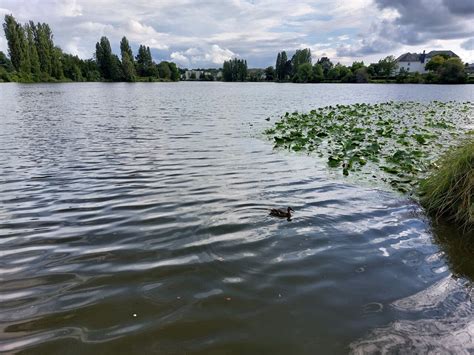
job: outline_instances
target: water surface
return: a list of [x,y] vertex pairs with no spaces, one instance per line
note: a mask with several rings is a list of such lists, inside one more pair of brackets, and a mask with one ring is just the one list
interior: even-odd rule
[[[256,83],[154,83],[120,84],[91,83],[83,84],[0,85],[0,175],[0,351],[49,354],[86,353],[240,354],[244,353],[299,354],[392,351],[396,352],[437,350],[456,353],[474,352],[474,327],[468,283],[473,278],[472,249],[449,241],[454,231],[449,226],[433,231],[419,207],[403,196],[369,186],[361,187],[333,174],[314,157],[274,150],[260,133],[285,111],[304,111],[320,106],[361,102],[453,100],[474,101],[474,86],[400,85],[307,85]],[[268,217],[268,207],[292,206],[296,211],[292,222]]]

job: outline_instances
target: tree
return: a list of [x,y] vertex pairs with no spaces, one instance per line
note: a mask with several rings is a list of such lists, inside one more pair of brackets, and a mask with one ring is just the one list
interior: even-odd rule
[[298,71],[298,67],[303,64],[307,64],[308,63],[311,67],[312,63],[311,52],[309,48],[304,48],[306,49],[298,50],[296,51],[291,60],[292,70],[292,75],[296,75]]
[[[171,71],[168,62],[164,61],[163,61],[158,64],[158,69],[159,77],[163,79],[171,79]],[[198,79],[203,79],[200,75],[200,78]]]
[[321,82],[323,79],[324,81],[324,75],[323,66],[320,64],[318,63],[314,65],[312,69],[312,74],[313,82]]
[[379,60],[378,65],[378,75],[389,77],[393,75],[398,66],[398,64],[394,56],[390,55],[392,56],[387,56],[386,58]]
[[[122,37],[121,46],[122,60],[112,53],[110,43],[106,37],[102,37],[96,45],[95,59],[83,60],[76,56],[64,53],[60,48],[54,45],[52,32],[48,24],[42,23],[35,23],[31,21],[24,25],[19,24],[12,15],[6,15],[3,27],[7,41],[9,59],[6,54],[0,51],[0,81],[51,81],[68,79],[75,81],[98,81],[102,79],[117,81],[124,80],[133,81],[135,76],[135,68],[133,54],[127,39]],[[141,46],[143,58],[144,73],[150,76],[158,76],[158,68],[152,60],[149,47]],[[166,62],[165,76],[173,80],[179,80],[179,70],[174,63]]]
[[49,25],[39,23],[36,25],[30,20],[30,27],[32,28],[36,46],[40,63],[40,66],[42,74],[45,78],[49,78],[52,73],[52,59],[54,48],[53,35]]
[[100,73],[97,62],[92,59],[88,59],[83,61],[82,60],[79,62],[81,70],[81,72],[84,78],[88,81],[100,81]]
[[275,68],[275,72],[276,78],[277,80],[281,80],[281,73],[282,69],[281,60],[281,56],[280,51],[277,55],[276,63]]
[[154,62],[152,58],[150,48],[140,44],[139,48],[138,53],[136,57],[136,62],[137,72],[139,76],[148,77],[158,76],[158,71]]
[[12,63],[10,59],[6,56],[4,52],[0,51],[0,67],[2,67],[7,72],[13,72],[14,70],[13,64]]
[[136,81],[136,77],[135,66],[134,66],[132,58],[126,53],[125,52],[122,56],[122,60],[121,62],[122,66],[123,78],[125,81],[132,82]]
[[457,57],[453,57],[446,60],[441,66],[438,70],[439,75],[441,83],[448,83],[452,84],[457,83],[461,83],[465,82],[466,78],[465,69],[463,64],[461,60]]
[[27,37],[27,41],[28,53],[30,61],[30,70],[34,81],[40,81],[40,74],[41,74],[39,58],[37,51],[36,45],[34,39],[34,33],[33,29],[31,25],[27,24],[25,27]]
[[365,67],[359,67],[355,72],[355,82],[358,83],[367,83],[369,80],[369,76],[367,72],[367,68]]
[[121,63],[119,59],[116,55],[112,54],[110,43],[107,37],[103,36],[105,37],[101,37],[100,41],[96,43],[96,58],[100,72],[103,78],[107,80],[118,81],[122,79]]
[[328,57],[321,57],[317,62],[317,64],[319,64],[322,66],[324,77],[327,77],[330,69],[333,67],[333,63],[331,61]]
[[271,66],[270,66],[265,69],[265,80],[268,81],[273,81],[275,78],[275,71],[273,67]]
[[133,58],[133,54],[127,38],[124,36],[120,42],[121,56],[121,61],[122,67],[123,77],[125,81],[132,82],[136,80],[136,75],[135,66]]
[[52,54],[51,62],[52,66],[52,72],[51,74],[55,79],[60,80],[64,77],[62,65],[62,58],[63,54],[61,49],[58,47],[54,47]]
[[121,54],[122,58],[126,53],[130,59],[133,64],[133,53],[128,41],[128,40],[125,36],[121,39],[120,46]]
[[5,21],[3,27],[7,41],[8,48],[8,52],[13,66],[18,72],[20,69],[22,58],[22,48],[21,41],[20,37],[22,36],[21,27],[16,21],[12,15],[5,15]]
[[381,75],[381,71],[380,67],[378,63],[371,63],[367,68],[368,74],[371,76],[375,76],[373,77],[379,76]]
[[341,77],[341,66],[339,63],[337,64],[329,70],[326,76],[327,79],[332,80],[339,80]]
[[14,68],[9,58],[1,51],[0,52],[0,82],[8,82],[12,80],[11,75],[10,75],[14,70]]
[[425,65],[425,68],[426,70],[436,72],[446,61],[446,59],[442,56],[439,55],[432,57],[430,61]]
[[351,69],[343,65],[340,65],[339,71],[340,73],[339,79],[342,81],[344,81],[344,78],[350,78],[352,74],[352,73]]
[[350,68],[353,73],[354,73],[359,69],[365,67],[364,62],[362,61],[360,62],[354,61]]
[[292,62],[287,59],[287,55],[285,51],[277,54],[276,73],[277,80],[281,81],[286,80],[289,75],[291,75],[291,63]]
[[73,81],[83,81],[84,79],[81,68],[82,60],[78,56],[74,56],[70,54],[62,54],[62,65],[64,76],[69,79]]
[[243,60],[235,58],[228,61],[224,61],[223,66],[223,77],[224,81],[245,81],[247,77],[247,64],[246,60]]
[[[174,62],[168,62],[168,65],[170,69],[171,73],[171,80],[174,81],[179,81],[180,75],[179,70]],[[213,78],[211,75],[211,80],[213,80]]]
[[313,68],[311,64],[312,63],[307,62],[306,63],[300,64],[298,67],[296,75],[292,78],[294,82],[306,83],[311,82],[313,78]]
[[112,54],[109,40],[105,37],[101,37],[100,41],[96,43],[96,51],[95,55],[101,75],[106,79],[110,79],[110,67],[111,58]]

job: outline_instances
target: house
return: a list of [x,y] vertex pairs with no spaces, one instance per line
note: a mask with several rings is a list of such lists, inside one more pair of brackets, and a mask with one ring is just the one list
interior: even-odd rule
[[181,76],[181,80],[194,81],[194,80],[209,81],[221,80],[222,76],[222,70],[213,68],[208,68],[210,69],[193,69],[191,70],[185,69],[183,74]]
[[433,56],[441,55],[451,57],[458,57],[455,53],[449,50],[434,50],[426,54],[424,50],[422,54],[412,53],[406,53],[397,58],[398,68],[399,72],[403,70],[414,73],[414,72],[423,73],[427,72],[425,68],[426,64],[430,61]]
[[204,72],[200,70],[186,70],[184,74],[183,80],[199,80],[204,74]]

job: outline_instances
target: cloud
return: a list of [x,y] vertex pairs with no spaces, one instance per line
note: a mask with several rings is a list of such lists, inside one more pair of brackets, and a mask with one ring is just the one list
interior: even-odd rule
[[456,39],[469,37],[474,33],[474,29],[472,25],[472,16],[468,13],[460,13],[456,12],[461,8],[462,1],[449,1],[450,5],[447,6],[448,1],[442,0],[375,0],[380,9],[390,9],[394,10],[399,14],[391,21],[386,21],[387,27],[390,31],[385,31],[384,34],[394,41],[406,44],[418,44],[435,39]]
[[451,13],[456,14],[466,15],[470,14],[474,14],[474,1],[470,0],[443,0],[443,4],[448,8]]
[[82,14],[82,6],[80,6],[77,2],[77,0],[57,0],[59,1],[55,1],[56,5],[56,8],[59,14],[66,17],[74,17],[81,16]]
[[471,38],[461,43],[460,47],[466,50],[473,51],[474,49],[474,38]]
[[68,53],[79,56],[80,57],[86,57],[87,55],[87,50],[81,46],[82,41],[81,37],[74,37],[64,46],[64,50]]
[[209,47],[205,49],[199,48],[189,48],[183,52],[173,52],[170,56],[172,59],[182,66],[187,66],[191,65],[201,67],[211,64],[216,64],[220,66],[224,61],[229,60],[238,56],[229,49],[223,48],[216,44],[214,44]]
[[[472,22],[473,0],[296,0],[205,0],[198,3],[191,0],[129,1],[121,0],[0,0],[0,14],[11,13],[22,23],[30,20],[49,23],[54,33],[55,43],[65,50],[85,58],[92,57],[96,43],[102,35],[108,37],[114,51],[118,54],[120,40],[124,35],[128,38],[135,54],[140,43],[149,46],[154,58],[173,60],[183,66],[219,67],[224,60],[236,57],[247,59],[250,67],[264,67],[275,64],[276,54],[285,49],[290,55],[298,48],[310,47],[315,58],[325,55],[330,56],[333,61],[374,60],[386,55],[409,48],[416,51],[442,45],[469,59],[474,55],[460,43],[474,37]],[[5,38],[0,33],[0,48],[5,48]]]
[[190,65],[190,61],[188,57],[179,52],[172,52],[170,56],[170,57],[173,61],[179,65],[184,67],[188,67]]
[[83,22],[78,24],[76,27],[78,30],[82,30],[91,33],[103,35],[107,32],[112,32],[113,28],[113,26],[107,24],[95,22],[87,21],[88,22]]
[[368,30],[359,34],[359,38],[352,43],[340,46],[337,53],[343,57],[362,57],[373,54],[386,53],[410,46],[424,47],[428,49],[440,40],[451,40],[454,45],[457,40],[474,36],[474,28],[471,23],[472,19],[471,13],[474,1],[450,0],[375,0],[375,4],[382,14],[373,20]]

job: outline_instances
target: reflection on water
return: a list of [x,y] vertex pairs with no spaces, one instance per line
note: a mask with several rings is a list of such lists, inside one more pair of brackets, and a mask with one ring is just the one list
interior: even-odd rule
[[351,353],[356,354],[381,353],[395,353],[399,354],[414,353],[465,354],[471,354],[474,350],[474,313],[472,309],[472,287],[466,285],[466,282],[448,276],[433,285],[411,296],[393,302],[392,306],[406,318],[395,321],[388,326],[375,329],[365,338],[351,344]]
[[[0,201],[0,330],[0,351],[46,353],[82,352],[107,353],[340,353],[392,349],[431,349],[439,346],[467,350],[472,342],[473,327],[467,288],[462,286],[472,275],[472,250],[451,242],[446,229],[433,233],[421,210],[409,200],[389,192],[350,185],[343,176],[328,178],[327,168],[312,157],[273,150],[260,134],[273,118],[286,111],[305,110],[328,104],[398,100],[473,100],[473,86],[442,86],[382,85],[297,85],[202,83],[140,84],[0,85]],[[268,217],[268,208],[291,206],[296,210],[291,222]]]
[[474,231],[468,232],[458,230],[449,224],[438,223],[434,225],[433,235],[435,242],[441,249],[445,256],[450,269],[454,276],[468,279],[472,281],[474,278],[474,264],[473,260],[474,252]]

